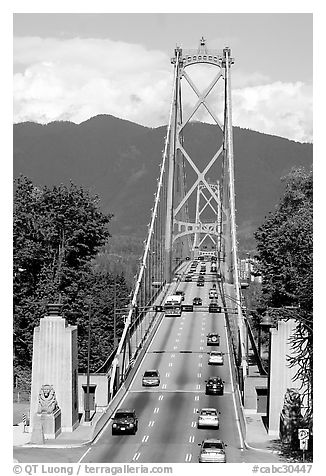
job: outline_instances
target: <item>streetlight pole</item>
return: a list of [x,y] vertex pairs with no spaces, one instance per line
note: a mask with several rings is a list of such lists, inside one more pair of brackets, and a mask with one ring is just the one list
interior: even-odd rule
[[90,420],[90,349],[91,327],[91,304],[89,304],[89,310],[88,331],[88,338],[87,359],[87,372],[86,391],[85,412],[85,422],[89,422]]

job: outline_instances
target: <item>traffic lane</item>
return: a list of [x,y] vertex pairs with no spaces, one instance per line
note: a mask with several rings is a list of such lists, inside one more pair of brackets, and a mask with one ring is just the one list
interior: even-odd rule
[[126,462],[126,463],[135,461],[135,455],[139,450],[143,444],[144,437],[148,432],[150,423],[153,419],[158,400],[158,395],[154,392],[128,392],[121,408],[131,408],[135,409],[138,419],[138,430],[135,435],[129,434],[124,434],[112,435],[112,420],[96,442],[92,445],[90,450],[85,456],[82,462],[97,462],[101,463]]
[[95,446],[91,449],[82,462],[122,463],[127,462],[181,462],[179,451],[176,446],[187,446],[187,436],[190,431],[189,422],[194,411],[193,406],[193,396],[189,397],[180,394],[155,391],[150,393],[138,392],[130,392],[123,406],[135,408],[140,420],[137,435],[112,435],[108,429]]
[[138,461],[155,463],[164,462],[184,462],[190,442],[193,438],[195,429],[191,425],[195,415],[194,411],[195,407],[194,394],[190,393],[178,392],[162,392],[163,398],[159,403],[159,412],[154,415],[155,419],[155,424],[145,445],[139,450],[140,454]]
[[[145,435],[146,424],[145,427],[143,421],[153,421],[149,418],[154,412],[157,395],[151,392],[151,388],[142,387],[142,377],[145,370],[157,368],[164,374],[164,370],[168,368],[169,354],[156,354],[154,349],[159,349],[164,345],[168,345],[171,334],[176,325],[175,318],[168,317],[164,316],[156,334],[155,334],[147,352],[142,360],[124,400],[119,406],[126,408],[130,407],[135,409],[139,420],[139,429],[136,435],[112,435],[112,420],[102,434],[98,442],[94,445],[86,456],[85,462],[131,462],[137,452],[137,448],[142,444],[142,440]],[[164,387],[164,382],[159,385]],[[137,389],[140,393],[134,393]]]
[[204,428],[196,429],[196,444],[201,443],[203,439],[214,438],[221,439],[227,445],[226,452],[227,462],[234,463],[241,461],[242,455],[242,451],[234,409],[233,398],[232,392],[228,393],[225,393],[221,396],[200,394],[199,402],[199,409],[206,408],[214,408],[220,412],[219,418],[220,420],[220,424],[219,429],[211,428]]
[[[124,442],[114,443],[118,440],[108,445],[113,449],[109,452],[105,449],[102,460],[111,461],[120,461],[124,462],[137,461],[140,456],[141,452],[139,449],[145,445],[149,445],[147,441],[143,441],[144,437],[146,440],[149,435],[144,434],[141,428],[140,428],[137,439],[132,438],[128,435],[122,435]],[[170,334],[169,335],[168,341],[172,346],[174,334],[171,330],[175,329],[175,325],[178,321],[179,326],[187,324],[188,326],[193,327],[191,324],[191,318],[186,321],[185,314],[180,318],[168,318],[164,317],[159,332],[155,335],[150,348],[150,352],[146,355],[141,365],[145,368],[153,368],[154,361],[157,357],[152,349],[157,346],[161,348],[162,340],[166,342],[166,333]],[[139,395],[138,398],[138,403],[134,399],[134,390],[141,385],[142,368],[140,367],[130,392],[128,392],[126,399],[126,405],[131,406],[140,412],[140,417],[143,421],[144,417],[142,410],[144,410],[144,400],[144,394],[151,395],[153,392],[149,389],[141,392],[140,397],[140,401],[141,405],[139,405]],[[161,386],[167,386],[164,372],[166,371],[172,358],[172,353],[168,352],[160,355],[161,363],[161,373],[163,371]],[[180,355],[177,351],[174,355],[183,370],[186,368],[189,363],[189,359],[185,359],[185,354],[179,360]],[[169,380],[171,389],[171,383],[178,379],[175,374],[178,372],[169,372],[169,376],[173,378]],[[162,453],[158,443],[155,453],[159,459]],[[179,444],[183,444],[187,449],[190,444],[185,441]],[[190,372],[188,380],[192,381],[192,387],[194,382]],[[192,332],[192,336],[196,341],[197,332]],[[177,385],[175,390],[180,390],[180,385]],[[118,452],[122,445],[125,448]],[[94,460],[95,461],[99,460],[97,455]],[[167,408],[168,415],[171,409]],[[154,413],[156,407],[151,409]],[[109,437],[109,431],[105,434]],[[192,370],[195,368],[190,364]],[[145,407],[148,407],[148,403],[146,403]],[[88,458],[91,458],[91,454],[89,454]],[[165,411],[160,414],[163,415],[166,411]],[[127,400],[131,397],[131,401]],[[116,448],[116,444],[118,444],[118,448]]]

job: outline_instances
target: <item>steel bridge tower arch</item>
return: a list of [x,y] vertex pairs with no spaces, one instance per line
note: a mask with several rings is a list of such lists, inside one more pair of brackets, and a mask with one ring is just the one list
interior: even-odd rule
[[[169,140],[169,149],[167,203],[165,238],[165,276],[166,282],[171,282],[175,262],[185,258],[185,252],[189,255],[199,243],[201,235],[207,236],[217,243],[217,253],[223,266],[223,273],[227,282],[234,283],[237,277],[235,218],[233,154],[230,71],[230,66],[234,63],[229,47],[219,50],[208,50],[204,38],[202,38],[198,50],[182,50],[179,46],[175,50],[175,55],[171,60],[175,68],[175,78],[172,117]],[[199,171],[194,161],[184,148],[183,130],[201,105],[203,105],[221,131],[223,138],[222,143],[203,171]],[[187,73],[187,67],[199,64],[210,64],[217,68],[217,73],[207,88],[201,93]],[[221,123],[207,97],[221,79],[224,80],[224,124]],[[182,80],[186,80],[196,95],[198,99],[188,116],[183,119],[182,100]],[[206,202],[211,206],[213,202],[217,212],[215,220],[211,223],[205,224],[201,222],[200,217],[201,212],[198,202],[204,188],[207,192]],[[205,177],[208,172],[218,160],[222,160],[222,175],[220,183],[212,184]],[[189,222],[188,205],[189,199],[193,193],[197,193],[197,206],[195,222]],[[187,191],[185,179],[185,162],[190,165],[196,176],[194,184]],[[183,244],[181,252],[179,243],[186,235],[188,238],[187,247]],[[192,243],[189,239],[192,235]]]

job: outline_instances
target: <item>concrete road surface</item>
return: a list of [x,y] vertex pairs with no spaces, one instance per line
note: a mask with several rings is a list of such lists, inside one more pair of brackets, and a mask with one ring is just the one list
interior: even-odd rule
[[[139,421],[138,431],[136,435],[112,435],[112,421],[107,425],[92,445],[87,448],[69,449],[32,450],[22,449],[16,451],[16,458],[20,461],[30,461],[34,452],[34,461],[46,462],[61,461],[69,462],[74,461],[100,463],[173,463],[198,463],[199,445],[206,438],[221,438],[226,445],[227,462],[278,462],[278,457],[267,453],[244,450],[237,420],[230,369],[229,348],[226,336],[226,327],[224,314],[210,314],[197,306],[192,314],[184,312],[180,317],[164,316],[130,386],[130,388],[119,407],[135,408]],[[185,291],[185,304],[192,304],[193,297],[202,297],[204,307],[208,307],[210,301],[208,294],[212,287],[214,276],[209,273],[210,264],[206,263],[207,273],[204,287],[197,287],[195,282],[181,282],[178,288]],[[197,410],[205,407],[214,407],[220,412],[220,429],[197,429]],[[211,376],[220,376],[225,382],[224,396],[210,396],[205,394],[205,381]],[[153,388],[142,387],[142,375],[146,369],[159,369],[161,380],[159,387]],[[224,352],[224,366],[208,366],[208,353],[214,349]],[[209,332],[219,332],[221,345],[208,347],[206,343],[206,337]]]

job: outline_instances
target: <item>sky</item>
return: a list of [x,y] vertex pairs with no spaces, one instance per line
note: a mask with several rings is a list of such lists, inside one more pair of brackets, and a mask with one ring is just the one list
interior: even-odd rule
[[[15,13],[13,17],[13,52],[14,74],[13,83],[14,105],[13,122],[32,121],[46,123],[57,120],[66,120],[78,123],[98,114],[109,114],[150,127],[167,124],[171,99],[173,70],[170,60],[177,45],[185,49],[198,47],[199,40],[203,35],[209,49],[222,49],[229,45],[235,60],[232,70],[232,102],[233,125],[251,129],[301,142],[313,142],[312,120],[313,42],[312,13],[70,13]],[[184,86],[183,102],[184,109],[192,110],[195,100]],[[198,68],[197,75],[201,89],[208,84],[205,71]],[[217,111],[222,115],[222,105],[218,100],[218,92],[212,92],[211,101],[216,103]],[[209,122],[210,118],[201,111],[195,119]]]

